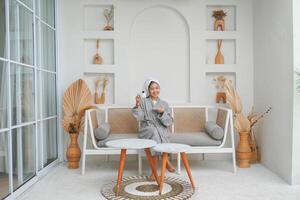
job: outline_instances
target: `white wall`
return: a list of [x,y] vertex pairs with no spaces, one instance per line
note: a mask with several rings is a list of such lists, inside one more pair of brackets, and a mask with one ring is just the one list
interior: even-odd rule
[[271,170],[291,184],[292,167],[293,113],[293,107],[292,103],[293,95],[293,45],[292,14],[292,0],[255,0],[254,3],[254,90],[254,100],[255,110],[263,110],[268,106],[272,106],[271,114],[267,116],[258,128],[257,138],[262,153],[262,163]]
[[[300,93],[295,92],[294,95],[294,117],[293,122],[294,120],[293,141],[293,169],[292,180],[293,184],[300,184],[300,122]],[[300,6],[300,1],[298,0],[293,0],[293,19],[294,45],[294,68],[296,68],[300,73],[300,12],[299,14]]]
[[[252,1],[225,0],[205,1],[192,0],[188,1],[156,0],[152,1],[124,0],[106,1],[88,0],[62,0],[60,7],[60,61],[62,93],[70,83],[79,78],[83,77],[84,72],[111,72],[115,74],[115,103],[120,104],[128,104],[133,103],[134,97],[140,91],[144,78],[151,76],[158,77],[162,83],[162,88],[167,95],[162,94],[171,103],[214,104],[213,98],[207,99],[207,92],[209,95],[211,88],[207,89],[206,72],[231,72],[235,74],[237,87],[245,103],[245,108],[250,109],[253,103],[253,76]],[[111,37],[106,33],[91,33],[84,30],[83,7],[87,5],[98,5],[111,3],[115,4],[115,32],[112,36],[115,40],[115,66],[92,67],[85,61],[84,40],[90,36],[94,38]],[[237,14],[236,18],[237,30],[224,33],[215,33],[206,30],[207,15],[206,10],[206,5],[231,5],[236,6]],[[207,56],[207,47],[206,40],[220,38],[236,40],[236,64],[216,65],[206,64]],[[178,92],[178,95],[169,94],[167,90]],[[227,48],[222,50],[226,54]],[[148,70],[152,66],[153,70]]]
[[[149,76],[156,77],[162,82],[162,97],[172,104],[186,104],[190,103],[196,105],[213,104],[215,91],[212,80],[214,73],[224,72],[228,77],[232,78],[243,100],[245,111],[249,111],[253,104],[253,52],[252,1],[228,0],[191,0],[187,1],[161,0],[146,1],[142,0],[61,0],[60,4],[59,17],[60,15],[59,38],[60,62],[59,66],[60,72],[60,95],[62,96],[67,86],[77,79],[84,78],[83,74],[87,72],[98,73],[110,73],[115,75],[114,90],[114,103],[128,105],[134,103],[134,97],[141,89],[144,79]],[[92,66],[87,58],[84,40],[97,38],[104,39],[114,39],[114,65]],[[94,16],[84,12],[84,7],[88,5],[97,6],[111,4],[115,5],[114,33],[91,31],[86,29],[98,21],[87,22],[84,16]],[[207,10],[207,5],[217,5],[234,6],[236,13],[235,19],[228,16],[228,28],[232,31],[224,32],[215,32],[207,30],[211,21],[211,12]],[[222,51],[225,56],[236,52],[235,58],[236,64],[228,64],[222,65],[206,64],[208,59],[213,59],[215,55],[207,55],[211,50],[206,49],[209,45],[207,40],[220,38],[235,42],[235,46],[230,44],[228,49],[224,47]],[[90,88],[94,93],[94,88],[91,81]],[[236,31],[233,30],[234,23]]]

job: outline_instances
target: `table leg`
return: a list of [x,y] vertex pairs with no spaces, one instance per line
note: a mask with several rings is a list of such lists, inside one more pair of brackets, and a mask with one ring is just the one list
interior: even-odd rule
[[160,186],[159,184],[160,188],[159,194],[161,195],[163,188],[164,182],[164,178],[166,169],[166,165],[168,157],[168,153],[166,153],[164,152],[162,156],[162,162],[161,171]]
[[160,184],[159,181],[158,175],[157,172],[157,163],[154,162],[154,159],[152,155],[151,154],[150,148],[145,148],[144,150],[146,154],[148,162],[151,168],[152,172],[153,175],[154,173],[155,179],[158,185]]
[[119,194],[121,182],[122,181],[123,171],[125,163],[126,153],[126,149],[121,149],[121,152],[119,165],[118,176],[116,190],[116,196],[120,195]]
[[193,180],[191,172],[187,158],[186,154],[185,152],[181,152],[181,156],[185,167],[189,178],[192,186],[193,188],[194,189],[195,189],[195,185]]

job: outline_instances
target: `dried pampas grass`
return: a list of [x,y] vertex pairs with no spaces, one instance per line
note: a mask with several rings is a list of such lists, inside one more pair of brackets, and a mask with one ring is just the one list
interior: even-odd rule
[[235,88],[232,86],[231,81],[225,79],[224,88],[226,94],[227,100],[235,116],[235,121],[234,125],[237,131],[240,132],[250,132],[253,126],[259,121],[267,114],[271,111],[271,107],[267,108],[265,112],[261,114],[255,114],[252,107],[252,111],[246,117],[242,112],[243,107],[242,106],[242,102],[240,97]]
[[231,108],[236,115],[241,113],[242,111],[242,102],[240,97],[236,90],[232,85],[231,81],[225,79],[224,88],[226,94],[227,100]]

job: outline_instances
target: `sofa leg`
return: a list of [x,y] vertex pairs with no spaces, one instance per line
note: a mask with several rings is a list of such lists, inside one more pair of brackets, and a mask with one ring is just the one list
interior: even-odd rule
[[233,173],[236,173],[237,169],[236,162],[235,152],[232,153],[233,165]]
[[86,156],[87,155],[83,154],[82,158],[82,162],[81,165],[82,163],[81,169],[82,167],[82,175],[85,175],[85,166],[86,160]]
[[181,156],[179,152],[177,155],[177,174],[181,174]]
[[138,174],[141,175],[142,175],[142,157],[140,151],[138,154]]

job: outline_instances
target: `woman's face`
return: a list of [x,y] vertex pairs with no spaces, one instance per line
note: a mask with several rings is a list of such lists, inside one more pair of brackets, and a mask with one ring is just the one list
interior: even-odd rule
[[153,82],[153,84],[152,82],[149,88],[149,91],[150,97],[155,98],[157,98],[159,95],[160,91],[160,87],[157,83]]

